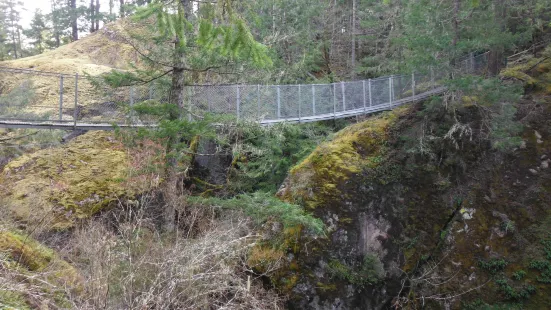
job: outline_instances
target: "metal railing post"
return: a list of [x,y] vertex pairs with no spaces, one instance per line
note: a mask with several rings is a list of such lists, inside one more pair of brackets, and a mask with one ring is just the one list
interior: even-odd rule
[[333,83],[333,110],[334,118],[336,118],[336,108],[337,102],[336,89],[336,85],[337,84]]
[[316,104],[315,89],[315,85],[312,85],[312,96],[313,100],[312,102],[313,116],[317,115],[316,114]]
[[75,78],[75,91],[74,110],[73,116],[74,120],[74,130],[76,130],[77,126],[78,108],[78,80],[79,76],[78,73],[76,73]]
[[435,87],[435,80],[434,73],[434,69],[431,65],[430,69],[431,77],[431,89],[434,89]]
[[298,112],[299,124],[301,121],[301,98],[302,100],[301,92],[301,86],[299,83],[298,88]]
[[362,81],[363,91],[363,99],[364,115],[366,112],[366,99],[367,101],[366,96],[367,98],[366,89],[366,81],[364,80]]
[[393,78],[391,75],[389,78],[389,109],[392,110],[393,91]]
[[187,92],[188,104],[189,104],[188,115],[188,121],[191,122],[193,121],[192,114],[192,100],[193,90],[191,86],[187,86],[186,88]]
[[373,104],[372,91],[372,81],[370,78],[368,81],[369,98],[369,104],[370,108],[371,108]]
[[63,89],[64,79],[63,75],[60,75],[60,88],[59,93],[60,91],[59,108],[59,119],[60,123],[62,121],[62,117],[63,101]]
[[346,111],[345,94],[345,84],[343,80],[341,83],[342,98],[343,102],[343,112]]
[[279,120],[281,117],[281,100],[280,89],[280,85],[277,85],[277,116]]
[[260,85],[257,85],[257,118],[259,118],[261,114],[260,109]]
[[236,85],[236,111],[238,121],[240,118],[240,106],[241,102],[240,93],[240,89],[239,85]]
[[130,107],[130,122],[133,123],[133,116],[134,96],[134,86],[131,86],[129,91]]
[[413,71],[412,76],[412,97],[415,97],[416,94],[415,93],[416,82],[415,79],[415,74]]
[[207,105],[207,112],[210,113],[212,112],[212,108],[211,104],[212,98],[211,94],[210,89],[209,87],[205,87],[202,89],[206,91]]

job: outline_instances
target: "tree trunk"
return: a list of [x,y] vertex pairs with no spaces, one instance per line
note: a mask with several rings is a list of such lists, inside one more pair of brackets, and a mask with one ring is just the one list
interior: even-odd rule
[[95,7],[94,0],[90,0],[90,20],[91,24],[90,31],[91,33],[95,32],[95,14],[96,10]]
[[125,2],[124,0],[120,0],[120,16],[121,18],[125,17],[125,11],[124,6]]
[[[174,65],[172,75],[171,102],[181,108],[179,109],[184,109],[184,98],[185,76],[185,70],[183,69],[185,62],[185,56],[180,45],[180,38],[176,35],[174,42]],[[178,7],[179,15],[184,11],[184,17],[187,21],[190,18],[192,9],[191,0],[180,0],[180,4]]]
[[100,16],[100,1],[98,0],[96,0],[95,13],[95,20],[96,24],[95,27],[95,31],[97,31],[99,30]]
[[352,0],[352,20],[351,22],[352,26],[351,33],[352,37],[351,56],[351,76],[353,80],[355,78],[356,56],[356,0]]
[[15,19],[14,11],[13,13],[13,8],[10,7],[10,18],[11,30],[12,42],[15,60],[16,59],[18,58],[17,49],[17,40],[15,30],[16,32],[16,27],[14,17]]
[[71,18],[72,40],[73,42],[78,40],[79,39],[78,34],[77,13],[76,6],[76,0],[70,0]]
[[[498,74],[502,66],[503,51],[503,47],[498,45],[499,46],[493,46],[490,51],[488,61],[488,70],[490,75],[494,76]],[[505,20],[507,13],[507,4],[502,0],[493,0],[494,12],[494,21],[499,27],[501,32],[505,32],[506,29]]]
[[[453,29],[454,35],[452,43],[452,45],[454,48],[456,47],[460,37],[459,28],[459,18],[460,4],[460,0],[454,0],[453,19]],[[455,49],[454,52],[456,52]]]

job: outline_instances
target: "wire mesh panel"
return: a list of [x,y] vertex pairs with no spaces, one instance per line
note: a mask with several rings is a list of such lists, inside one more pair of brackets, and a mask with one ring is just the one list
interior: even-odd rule
[[348,82],[344,83],[345,111],[348,111],[358,109],[364,109],[364,103],[367,104],[367,97],[364,91],[367,91],[363,81],[358,81],[354,82]]
[[390,78],[385,78],[379,79],[372,80],[372,106],[374,107],[389,106],[390,102]]
[[278,86],[279,92],[278,98],[280,101],[280,118],[286,119],[293,118],[299,118],[299,87],[296,85],[282,85]]
[[253,121],[254,120],[258,120],[260,116],[260,97],[259,86],[255,85],[243,85],[239,86],[240,92],[240,108],[239,115],[240,119]]
[[412,79],[414,76],[415,88],[415,95],[418,95],[431,90],[431,77],[429,72],[429,74],[419,73],[416,73],[412,74]]
[[272,85],[259,85],[260,91],[260,116],[259,120],[273,120],[278,118],[277,109],[277,87]]
[[317,85],[313,85],[314,96],[313,104],[314,116],[318,115],[325,114],[333,113],[334,109],[335,96],[334,95],[334,89],[333,85],[329,84],[321,84]]
[[396,100],[404,99],[413,95],[412,79],[412,75],[401,75],[399,76],[393,76],[393,81],[392,85],[393,91],[393,99]]
[[311,87],[308,86],[310,85],[299,85],[297,86],[298,94],[298,115],[299,119],[301,119],[305,117],[312,116],[312,96]]
[[212,113],[212,105],[210,96],[211,92],[210,88],[198,86],[193,87],[186,87],[186,91],[185,89],[184,92],[190,92],[189,100],[190,102],[191,112],[198,116],[202,116],[206,113]]
[[238,87],[234,85],[232,86],[203,86],[206,88],[205,93],[205,98],[207,101],[206,105],[210,107],[210,112],[218,114],[229,114],[237,116],[237,91]]

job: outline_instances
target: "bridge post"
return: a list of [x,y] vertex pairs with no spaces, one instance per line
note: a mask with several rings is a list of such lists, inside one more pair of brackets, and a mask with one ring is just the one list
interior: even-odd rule
[[236,85],[236,111],[238,121],[240,118],[240,106],[241,102],[240,93],[240,89],[239,85]]
[[280,85],[277,85],[277,116],[279,120],[281,117],[281,98],[280,89]]
[[60,89],[59,110],[59,119],[60,123],[62,121],[62,117],[63,101],[63,89],[64,79],[63,75],[60,75]]
[[431,79],[431,88],[434,89],[435,87],[435,83],[434,70],[432,66],[430,67]]
[[333,106],[333,110],[334,118],[336,118],[336,106],[337,102],[336,91],[336,83],[333,83],[333,100],[334,98],[333,103],[334,103]]
[[257,85],[257,118],[260,118],[261,113],[260,108],[260,96],[261,98],[260,91],[260,85]]
[[393,92],[393,78],[391,75],[389,78],[389,106],[390,110],[392,110]]
[[315,85],[312,85],[312,98],[313,98],[312,102],[313,116],[317,115],[316,114],[316,104],[315,89]]
[[130,121],[132,125],[133,121],[133,114],[134,114],[132,110],[134,105],[134,86],[131,86],[129,90],[130,108]]
[[299,83],[298,88],[298,112],[299,124],[301,121],[301,98],[302,100],[301,92],[301,86]]
[[345,84],[343,80],[341,83],[342,98],[343,102],[343,112],[346,111],[345,94]]
[[366,94],[367,96],[366,91],[366,81],[364,80],[362,81],[363,91],[363,99],[364,115],[366,112]]
[[372,95],[372,81],[370,78],[368,81],[369,98],[369,106],[372,107],[373,100]]
[[78,80],[79,76],[78,73],[76,73],[75,78],[75,91],[74,110],[73,116],[74,120],[74,130],[78,129],[77,128],[78,107]]
[[416,94],[415,93],[416,82],[415,79],[415,74],[413,71],[412,76],[412,95],[414,98]]
[[192,104],[193,88],[189,86],[187,88],[186,86],[188,102],[189,106],[188,115],[188,121],[191,122],[192,122]]

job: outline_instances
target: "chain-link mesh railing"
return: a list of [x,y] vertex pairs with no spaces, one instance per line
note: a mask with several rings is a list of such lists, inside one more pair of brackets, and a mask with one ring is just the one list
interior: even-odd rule
[[[425,72],[391,76],[366,80],[325,84],[281,85],[229,85],[189,86],[184,88],[182,114],[190,120],[202,117],[207,113],[231,115],[240,120],[256,121],[265,124],[280,122],[306,122],[345,117],[390,109],[398,105],[422,99],[442,91],[442,81],[457,75],[485,73],[488,63],[488,53],[478,54],[471,53],[447,68],[431,68]],[[68,126],[81,127],[85,124],[124,125],[152,125],[160,120],[156,117],[135,112],[136,105],[153,106],[170,102],[170,81],[156,81],[142,85],[116,88],[110,88],[94,80],[80,76],[0,67],[0,122],[16,121],[34,123],[53,123]]]

